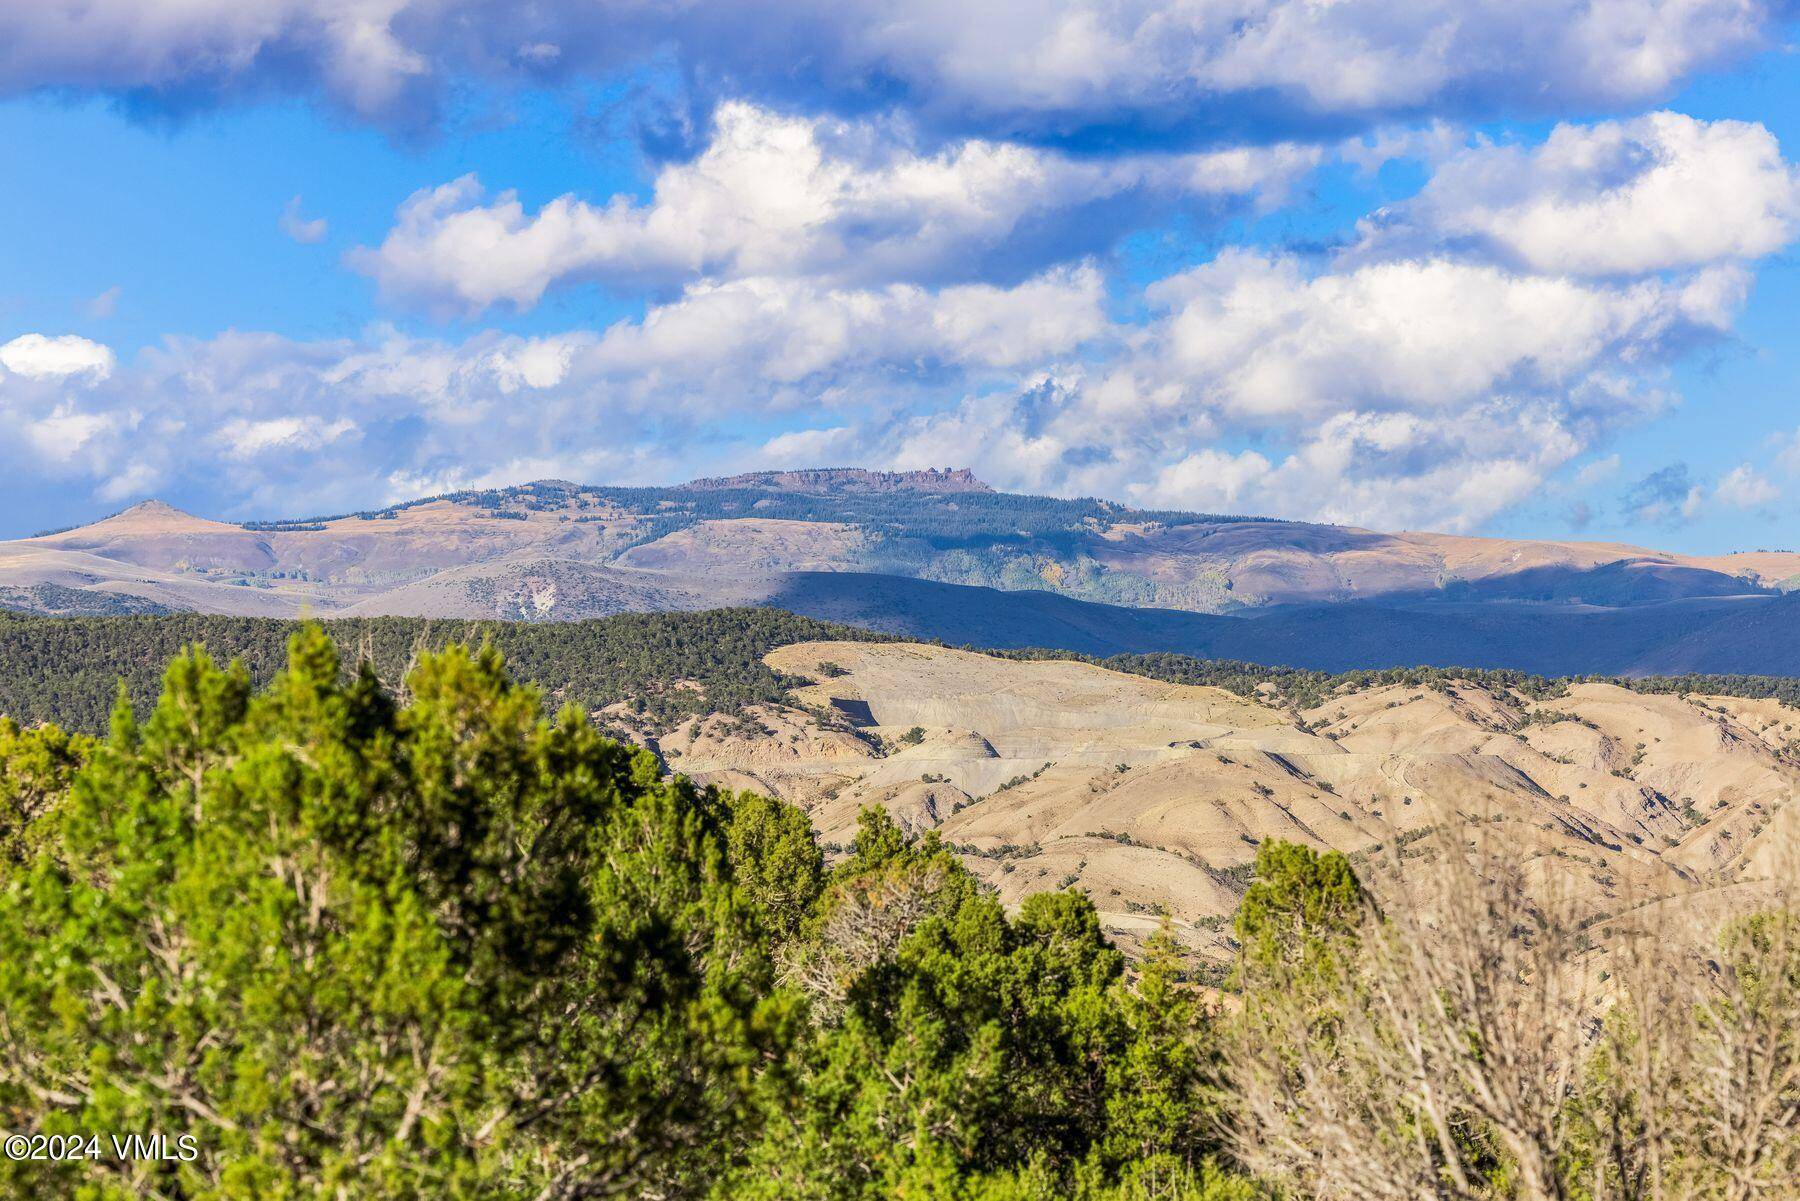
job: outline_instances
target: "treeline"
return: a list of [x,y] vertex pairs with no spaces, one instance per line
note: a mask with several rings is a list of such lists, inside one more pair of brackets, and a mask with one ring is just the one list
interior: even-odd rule
[[[811,640],[892,640],[890,636],[761,607],[685,613],[631,614],[570,623],[524,623],[393,617],[330,620],[320,623],[347,664],[368,658],[380,680],[396,684],[420,654],[457,643],[490,643],[502,652],[516,677],[541,685],[554,704],[573,702],[590,711],[625,702],[650,728],[665,728],[690,715],[741,712],[746,706],[780,701],[794,681],[782,679],[761,661],[775,647]],[[241,658],[254,683],[267,683],[284,660],[286,640],[296,625],[283,620],[186,614],[74,618],[0,615],[0,712],[28,726],[47,721],[90,734],[105,728],[121,679],[142,713],[156,693],[163,665],[185,646],[200,642],[221,659]],[[1563,695],[1574,682],[1605,682],[1641,692],[1771,699],[1800,708],[1800,679],[1749,675],[1689,675],[1674,677],[1546,677],[1512,670],[1412,667],[1334,673],[1164,653],[1096,657],[1055,649],[986,651],[1002,658],[1075,660],[1171,683],[1214,686],[1295,709],[1313,708],[1341,692],[1381,686],[1445,687],[1461,682],[1541,700]]]
[[1222,659],[1201,659],[1175,653],[1139,653],[1100,657],[1055,648],[987,651],[999,658],[1071,660],[1172,683],[1219,687],[1246,697],[1262,696],[1294,709],[1312,708],[1341,693],[1388,686],[1442,688],[1463,682],[1498,692],[1511,692],[1537,701],[1565,695],[1572,685],[1584,683],[1609,684],[1646,694],[1705,695],[1772,700],[1800,709],[1800,678],[1780,676],[1700,674],[1660,677],[1632,677],[1596,675],[1544,676],[1517,670],[1424,666],[1353,670],[1339,673]]
[[[491,644],[502,653],[515,677],[542,685],[554,705],[572,701],[588,711],[627,701],[652,724],[669,723],[691,714],[740,711],[744,706],[780,700],[788,684],[761,662],[776,647],[807,640],[881,640],[884,636],[762,607],[686,613],[628,614],[581,622],[542,624],[394,617],[330,620],[318,623],[347,665],[368,659],[380,680],[397,685],[419,655],[455,644]],[[157,694],[164,667],[182,648],[199,642],[220,660],[240,659],[254,684],[265,685],[286,660],[286,645],[297,624],[283,620],[186,614],[138,617],[56,618],[0,615],[0,712],[27,726],[52,721],[72,730],[93,733],[105,730],[121,681],[143,714]]]

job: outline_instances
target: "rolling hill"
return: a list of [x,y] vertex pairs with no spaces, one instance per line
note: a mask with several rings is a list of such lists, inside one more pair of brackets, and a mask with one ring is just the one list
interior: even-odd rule
[[1607,912],[1674,899],[1686,903],[1761,877],[1800,834],[1789,802],[1800,779],[1800,712],[1774,700],[1649,693],[1602,681],[1523,689],[1494,679],[1450,678],[1420,682],[1340,681],[1304,707],[1292,707],[1265,686],[1249,694],[1147,678],[1087,663],[1004,660],[956,649],[904,643],[827,641],[786,644],[765,657],[778,676],[811,681],[742,717],[694,716],[654,741],[670,767],[703,781],[779,795],[805,807],[826,844],[847,842],[861,806],[879,804],[913,830],[935,829],[1009,902],[1044,888],[1076,887],[1092,897],[1114,935],[1129,946],[1156,929],[1165,912],[1188,943],[1221,964],[1229,955],[1225,925],[1243,891],[1257,846],[1270,837],[1359,856],[1470,820],[1485,822],[1541,883],[1569,889]]

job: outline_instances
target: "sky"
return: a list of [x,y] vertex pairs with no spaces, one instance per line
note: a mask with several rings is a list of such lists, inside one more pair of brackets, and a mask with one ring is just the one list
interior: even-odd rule
[[1693,552],[1800,547],[1800,168],[1800,7],[1786,0],[963,0],[743,0],[724,6],[617,0],[40,0],[0,9],[0,537],[86,522],[151,497],[230,521],[340,513],[446,491],[548,478],[638,485],[782,466],[970,467],[995,487],[1159,507],[1476,534],[1625,541]]

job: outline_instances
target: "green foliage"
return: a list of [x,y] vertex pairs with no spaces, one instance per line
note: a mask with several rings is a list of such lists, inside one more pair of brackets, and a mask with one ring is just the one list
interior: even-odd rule
[[49,830],[29,862],[6,870],[0,895],[0,1111],[9,1130],[94,1133],[134,1131],[192,1135],[202,1153],[195,1162],[7,1164],[13,1195],[119,1197],[466,1197],[597,1188],[668,1189],[746,1138],[758,1065],[780,1044],[789,1014],[755,932],[755,905],[732,883],[719,799],[658,778],[655,761],[602,739],[575,713],[547,723],[537,693],[507,681],[496,652],[453,650],[424,659],[408,677],[409,705],[397,708],[367,671],[343,682],[333,644],[315,628],[292,637],[287,667],[259,697],[241,664],[222,669],[196,649],[171,663],[159,703],[141,727],[121,705],[112,731],[35,823]]
[[1263,972],[1292,971],[1316,959],[1327,948],[1353,935],[1368,911],[1368,901],[1348,859],[1339,852],[1320,853],[1296,844],[1270,839],[1259,846],[1254,866],[1255,879],[1246,891],[1236,916],[1234,927],[1245,966]]
[[[419,655],[457,643],[491,643],[504,653],[514,675],[540,684],[552,704],[572,701],[590,710],[622,703],[641,727],[657,733],[692,715],[741,712],[748,706],[781,701],[794,680],[781,678],[761,661],[770,650],[797,642],[819,640],[888,640],[889,636],[796,616],[767,607],[687,613],[634,614],[570,623],[481,622],[412,618],[343,619],[321,623],[345,660],[370,659],[380,680],[396,685]],[[47,721],[90,734],[105,730],[119,677],[142,699],[153,696],[164,663],[187,644],[203,643],[217,655],[241,659],[256,685],[266,684],[281,666],[293,622],[195,615],[60,618],[17,616],[0,611],[0,712],[27,726]],[[1007,658],[1074,660],[1174,683],[1215,686],[1299,709],[1315,707],[1341,691],[1392,685],[1441,688],[1459,682],[1542,700],[1564,694],[1571,682],[1513,671],[1418,667],[1334,674],[1172,654],[1135,654],[1101,659],[1058,650],[988,651]],[[1688,676],[1604,681],[1644,692],[1770,697],[1800,706],[1800,680],[1752,676]],[[817,670],[826,678],[846,673],[840,665],[822,661]]]
[[823,892],[826,878],[824,859],[805,814],[791,805],[749,792],[728,798],[726,836],[728,857],[738,884],[762,912],[766,928],[778,942],[791,941]]
[[[755,608],[688,613],[632,614],[572,623],[545,624],[404,618],[343,619],[319,623],[347,663],[368,658],[380,680],[397,686],[418,656],[458,643],[491,644],[504,654],[514,676],[542,684],[552,705],[571,701],[591,710],[629,700],[652,728],[669,726],[687,715],[726,712],[783,698],[786,683],[761,662],[771,649],[796,642],[822,639],[879,640],[880,636],[771,609]],[[184,647],[200,642],[221,658],[239,658],[257,686],[265,685],[282,666],[294,623],[270,619],[185,615],[74,619],[0,615],[0,712],[28,725],[48,721],[93,734],[105,730],[120,677],[135,697],[153,698],[164,664]]]
[[1134,982],[1084,896],[1033,895],[1011,916],[937,838],[910,839],[880,810],[865,812],[849,854],[829,872],[800,811],[764,797],[723,795],[662,778],[653,757],[606,740],[573,708],[547,720],[539,692],[512,683],[494,646],[423,654],[392,694],[370,666],[346,673],[330,633],[308,626],[290,636],[285,665],[260,692],[246,663],[222,667],[196,646],[171,660],[157,701],[141,719],[122,694],[100,742],[0,723],[0,778],[9,852],[0,862],[0,1128],[49,1134],[152,1132],[192,1137],[197,1159],[0,1163],[0,1195],[201,1198],[941,1197],[1248,1198],[1239,1182],[1208,1164],[1215,1108],[1205,1014],[1185,985],[1173,941],[1160,942]]
[[1149,1165],[1192,1167],[1211,1144],[1213,1106],[1199,1002],[1183,990],[1172,942],[1133,985],[1086,897],[1068,892],[1030,896],[1012,918],[935,837],[908,840],[884,813],[865,811],[849,857],[838,866],[796,952],[792,970],[823,1019],[800,1051],[793,1096],[771,1116],[762,1141],[724,1191],[735,1197],[799,1198],[1131,1196],[1115,1190]]
[[67,789],[75,771],[91,751],[91,739],[68,735],[54,725],[23,731],[12,720],[0,716],[0,865],[17,864],[30,857],[35,836],[41,833],[33,824],[51,800]]

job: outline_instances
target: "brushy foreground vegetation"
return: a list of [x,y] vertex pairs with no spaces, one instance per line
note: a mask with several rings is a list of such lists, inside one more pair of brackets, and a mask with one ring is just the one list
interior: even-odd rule
[[1171,954],[1130,978],[1085,897],[1043,894],[1011,916],[936,841],[908,842],[889,820],[870,814],[845,861],[828,870],[802,813],[777,801],[707,792],[661,778],[654,758],[603,739],[576,709],[546,721],[536,691],[510,683],[493,649],[425,655],[408,676],[402,706],[366,670],[345,681],[331,639],[314,628],[293,636],[287,666],[260,695],[243,667],[220,668],[198,650],[176,658],[147,721],[121,702],[104,741],[0,725],[0,1122],[9,1132],[190,1134],[202,1153],[192,1162],[0,1163],[0,1186],[16,1197],[178,1198],[1127,1196],[1154,1179],[1212,1198],[1248,1195],[1203,1162],[1215,1141],[1198,1000],[1178,987]]
[[0,1162],[0,1191],[22,1198],[1098,1198],[1102,1200],[1788,1198],[1800,1166],[1800,945],[1786,895],[1771,885],[1754,916],[1694,931],[1656,907],[1612,918],[1601,958],[1594,919],[1539,893],[1482,837],[1416,844],[1360,881],[1344,857],[1266,843],[1236,923],[1240,960],[1223,999],[1189,984],[1167,936],[1134,968],[1109,945],[1085,896],[1040,893],[1009,914],[936,839],[911,840],[874,811],[841,861],[827,865],[798,809],[661,778],[653,758],[603,739],[577,709],[546,720],[540,694],[511,682],[496,651],[454,647],[416,661],[397,700],[369,668],[346,674],[329,635],[303,628],[267,688],[193,650],[175,658],[144,721],[122,700],[103,739],[0,723],[0,1123],[8,1133],[191,1135],[193,1160]]

